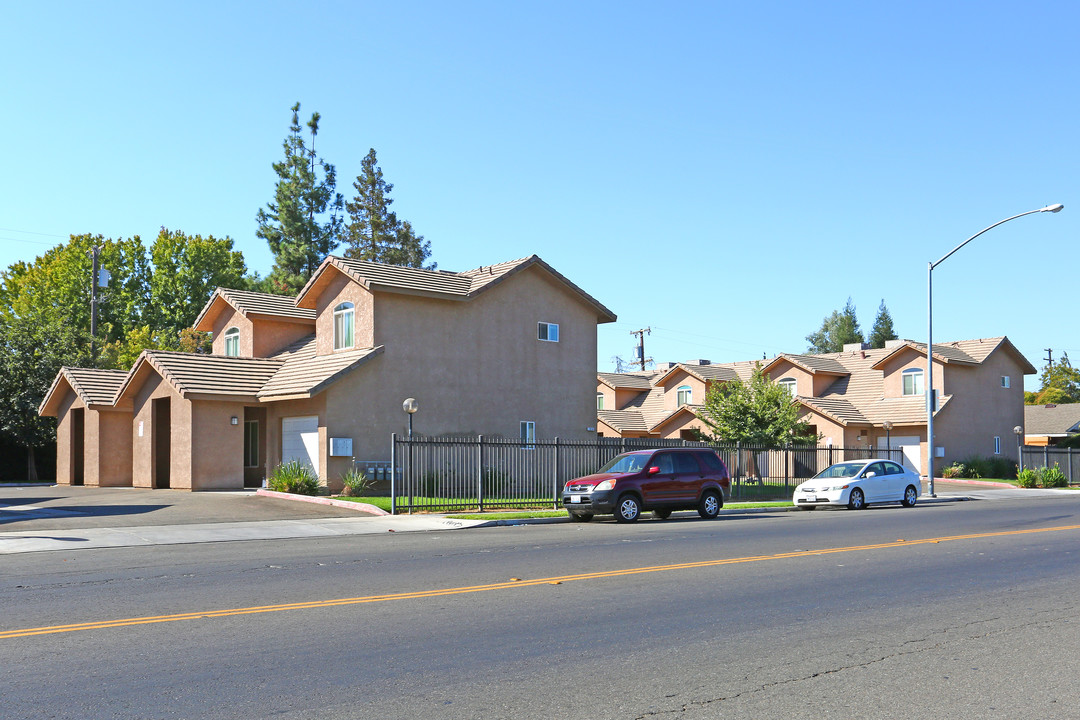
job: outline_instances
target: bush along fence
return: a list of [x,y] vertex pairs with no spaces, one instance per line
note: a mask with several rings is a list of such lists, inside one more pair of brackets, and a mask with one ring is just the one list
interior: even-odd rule
[[568,480],[590,474],[617,455],[625,451],[671,447],[711,447],[717,451],[732,475],[732,501],[746,501],[790,499],[794,486],[835,462],[884,456],[903,463],[902,449],[793,446],[779,448],[647,438],[599,438],[595,440],[537,440],[526,443],[517,438],[396,436],[392,435],[391,513],[475,509],[561,507],[561,489]]
[[1080,449],[1064,448],[1057,448],[1050,446],[1025,446],[1021,448],[1022,469],[1040,471],[1052,470],[1056,467],[1065,477],[1067,485],[1080,485]]

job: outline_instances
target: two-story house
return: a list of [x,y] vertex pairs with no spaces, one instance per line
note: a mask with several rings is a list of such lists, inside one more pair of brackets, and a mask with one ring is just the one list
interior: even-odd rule
[[401,403],[410,396],[420,403],[414,429],[425,435],[555,436],[582,439],[595,436],[595,413],[586,393],[595,381],[596,324],[616,320],[612,312],[536,256],[459,273],[406,268],[328,256],[295,298],[218,288],[205,306],[194,327],[213,334],[211,355],[145,350],[129,372],[62,368],[41,406],[41,415],[57,416],[58,483],[208,489],[258,484],[279,462],[297,459],[312,466],[331,488],[340,486],[340,476],[356,461],[388,461],[391,432],[402,432],[408,422]]
[[[862,345],[846,346],[844,352],[824,355],[784,354],[765,361],[712,364],[704,360],[666,365],[652,373],[597,375],[598,432],[606,436],[625,437],[694,438],[696,430],[709,431],[698,415],[706,392],[713,383],[748,378],[758,364],[768,377],[786,387],[805,412],[802,416],[825,446],[903,448],[906,463],[924,473],[926,453],[925,344],[896,339],[881,349],[867,349]],[[1023,376],[1037,371],[1006,337],[935,344],[933,357],[934,389],[939,401],[935,413],[935,448],[939,466],[974,455],[1013,454],[1013,427],[1024,424]]]

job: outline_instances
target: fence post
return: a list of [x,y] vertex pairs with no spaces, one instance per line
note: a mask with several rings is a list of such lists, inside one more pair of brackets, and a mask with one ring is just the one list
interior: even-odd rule
[[396,459],[397,441],[397,437],[396,433],[392,433],[391,444],[390,464],[391,476],[390,482],[391,502],[391,515],[396,515],[396,486],[397,464]]
[[407,471],[405,479],[408,490],[408,511],[410,515],[413,513],[414,497],[414,480],[413,476],[414,472],[413,465],[414,458],[413,437],[409,436],[406,441],[408,449],[407,466]]
[[1069,477],[1068,484],[1073,484],[1073,465],[1072,461],[1073,455],[1073,448],[1068,448],[1068,467]]
[[1048,445],[1044,446],[1043,447],[1044,462],[1043,467],[1044,469],[1048,469],[1049,463]]
[[552,476],[553,486],[553,508],[557,508],[560,494],[559,481],[560,444],[559,436],[556,436],[554,440],[554,464]]
[[483,475],[484,475],[483,454],[483,435],[477,435],[477,487],[478,511],[483,513],[484,509]]
[[789,487],[789,465],[791,458],[791,443],[784,449],[784,482],[785,488]]

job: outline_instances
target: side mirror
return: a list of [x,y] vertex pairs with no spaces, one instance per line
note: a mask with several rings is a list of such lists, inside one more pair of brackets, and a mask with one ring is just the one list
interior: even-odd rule
[[872,478],[876,476],[876,472],[872,471],[869,471],[865,473],[863,477],[866,478]]
[[659,473],[661,469],[657,466],[652,466],[647,469],[647,474],[650,475],[654,475]]

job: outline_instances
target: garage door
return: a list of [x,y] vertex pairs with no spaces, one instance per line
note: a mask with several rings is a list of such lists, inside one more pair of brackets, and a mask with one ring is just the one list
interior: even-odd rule
[[282,419],[282,461],[287,462],[295,460],[311,465],[315,472],[319,473],[318,454],[318,416],[303,416],[301,417],[288,417]]
[[[892,436],[889,443],[893,449],[902,449],[903,453],[903,463],[906,468],[917,473],[921,473],[921,439],[917,436]],[[878,438],[878,445],[879,449],[886,449],[886,438]]]

